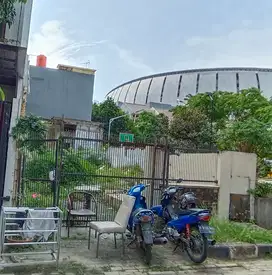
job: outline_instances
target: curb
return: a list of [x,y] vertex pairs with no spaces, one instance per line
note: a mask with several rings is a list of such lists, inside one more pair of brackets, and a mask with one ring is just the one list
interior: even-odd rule
[[272,244],[255,244],[257,245],[251,244],[236,244],[232,245],[218,245],[210,246],[208,252],[208,256],[212,258],[227,259],[232,260],[261,258],[265,257],[270,254],[272,253]]

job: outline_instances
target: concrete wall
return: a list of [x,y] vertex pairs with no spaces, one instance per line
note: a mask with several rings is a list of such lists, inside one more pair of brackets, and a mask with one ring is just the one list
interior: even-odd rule
[[272,205],[272,198],[257,198],[255,202],[255,218],[257,225],[270,230],[272,229],[272,217],[271,213]]
[[[256,178],[256,170],[257,158],[256,154],[243,153],[239,152],[221,152],[220,155],[218,165],[218,172],[220,189],[219,191],[218,214],[220,218],[224,218],[228,219],[230,210],[230,194],[248,195],[247,191],[251,188],[255,188]],[[253,196],[250,196],[250,218],[253,219],[254,217],[254,200]]]
[[[238,195],[248,195],[248,190],[255,187],[256,177],[256,165],[257,159],[255,154],[242,153],[238,152],[221,152],[217,154],[210,153],[200,154],[181,153],[179,156],[170,156],[169,179],[169,185],[178,184],[170,179],[176,179],[181,178],[185,181],[179,184],[189,190],[194,191],[202,202],[213,209],[217,209],[218,216],[223,219],[229,219],[231,201],[230,200],[231,194]],[[138,149],[132,150],[126,150],[122,148],[109,148],[106,155],[114,167],[120,167],[130,165],[139,165],[145,172],[145,177],[152,178],[153,162],[154,147],[147,147],[143,150]],[[155,178],[162,178],[163,168],[163,151],[156,150]],[[250,195],[250,218],[254,219],[254,198]],[[159,203],[160,191],[156,190],[153,196],[153,203]],[[155,189],[159,189],[159,185],[163,180],[155,180]],[[151,193],[147,191],[148,197]]]
[[171,155],[169,161],[169,179],[176,179],[181,178],[193,184],[205,184],[205,182],[198,182],[199,180],[208,181],[214,181],[218,180],[218,163],[219,153],[181,153],[179,156],[175,155]]
[[30,28],[31,14],[32,10],[33,0],[27,0],[26,4],[16,2],[15,6],[16,14],[14,22],[9,29],[8,25],[6,28],[5,39],[7,39],[7,44],[18,46],[25,48],[27,48],[28,44],[29,32]]
[[[6,196],[15,197],[17,185],[20,179],[16,177],[19,167],[17,167],[17,164],[19,156],[14,140],[10,136],[8,143],[7,163],[6,166],[5,184],[4,191],[4,197]],[[19,78],[17,84],[16,90],[17,97],[12,100],[13,104],[12,105],[12,111],[10,125],[10,134],[12,129],[16,124],[16,120],[20,117],[23,95],[23,90],[28,91],[29,85],[29,64],[30,63],[26,62],[24,68],[24,78],[22,79]],[[8,202],[4,202],[4,205],[11,206],[12,200]]]
[[127,149],[124,147],[109,147],[106,153],[107,160],[108,158],[113,167],[120,167],[138,165],[143,169],[145,170],[149,162],[149,158],[150,158],[149,152],[151,149],[151,147],[147,147],[143,150],[136,148],[135,150]]
[[27,98],[26,110],[27,114],[31,113],[42,117],[46,119],[49,119],[53,117],[61,117],[63,116],[67,118],[82,120],[90,120],[91,118],[93,95],[94,79],[94,75],[90,75],[55,69],[43,68],[34,66],[30,66],[30,93]]
[[[6,172],[5,178],[4,195],[2,196],[6,197],[10,196],[12,198],[16,192],[15,188],[16,188],[17,184],[16,184],[19,179],[16,178],[16,164],[18,156],[16,145],[13,139],[10,137],[8,141],[8,151],[7,155]],[[19,79],[17,84],[18,94],[17,98],[13,98],[12,111],[10,125],[10,134],[12,129],[16,124],[16,121],[20,114],[21,106],[21,99],[23,87],[23,80]],[[2,203],[6,206],[11,206],[12,204],[12,200]]]

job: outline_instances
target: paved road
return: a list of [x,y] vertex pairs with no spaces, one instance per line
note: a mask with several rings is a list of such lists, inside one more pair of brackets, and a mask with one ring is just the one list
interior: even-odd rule
[[[121,267],[112,268],[112,270],[103,272],[97,272],[97,270],[89,270],[69,272],[64,273],[63,271],[59,273],[55,272],[48,273],[48,275],[58,275],[62,274],[71,275],[98,275],[96,274],[105,275],[209,275],[231,275],[272,275],[272,260],[253,260],[255,261],[235,262],[223,262],[214,264],[210,264],[199,266],[192,265],[178,266],[172,266],[172,271],[164,269],[164,267],[157,267],[157,270],[151,270],[144,270],[138,269],[134,267],[123,269],[121,271]],[[46,273],[28,273],[28,275],[42,275]],[[22,273],[9,273],[8,275],[22,275]],[[169,266],[167,269],[171,269]]]
[[[61,260],[59,273],[55,271],[55,267],[51,267],[43,265],[38,265],[31,269],[25,269],[20,272],[13,270],[13,272],[6,272],[6,274],[13,275],[41,275],[45,274],[52,275],[64,275],[62,274],[72,275],[143,275],[213,275],[217,274],[222,275],[272,275],[272,259],[262,260],[240,261],[234,262],[208,258],[204,265],[194,265],[185,254],[179,251],[173,252],[173,248],[170,244],[163,246],[156,246],[153,255],[152,266],[148,270],[144,263],[142,253],[134,247],[127,247],[125,255],[121,255],[122,250],[118,239],[118,249],[114,248],[113,240],[111,235],[106,238],[102,238],[99,253],[99,258],[95,258],[96,246],[96,241],[93,237],[91,240],[91,250],[88,250],[86,237],[88,232],[87,229],[82,229],[82,234],[77,234],[71,240],[62,240]],[[38,258],[35,254],[32,260],[28,255],[27,259],[37,262]],[[0,270],[0,275],[4,272]]]

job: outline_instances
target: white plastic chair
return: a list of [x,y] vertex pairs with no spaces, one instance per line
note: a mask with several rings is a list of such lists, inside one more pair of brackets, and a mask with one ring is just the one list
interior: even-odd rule
[[114,220],[115,221],[95,221],[90,223],[89,232],[88,245],[88,249],[90,249],[91,229],[95,230],[95,234],[97,238],[96,258],[98,258],[99,246],[100,236],[103,234],[109,234],[113,233],[114,235],[115,248],[117,248],[116,238],[116,234],[121,234],[122,236],[123,254],[125,253],[125,237],[124,235],[126,231],[129,219],[135,202],[135,197],[130,196],[126,195],[123,195],[123,201],[120,207]]

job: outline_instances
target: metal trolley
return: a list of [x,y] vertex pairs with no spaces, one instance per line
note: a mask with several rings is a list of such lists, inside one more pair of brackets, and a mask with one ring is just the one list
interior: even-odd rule
[[[0,250],[1,261],[0,266],[5,267],[13,266],[36,265],[40,263],[54,263],[58,266],[59,263],[60,251],[62,216],[62,212],[58,207],[44,208],[13,207],[12,207],[2,207],[0,221],[0,232],[1,236],[0,241]],[[34,227],[32,229],[26,226],[27,224],[31,223],[35,226],[35,223],[44,222],[48,222],[54,225],[54,227],[47,229],[42,228],[38,229]],[[13,260],[17,257],[31,257],[31,255],[36,257],[33,260],[29,259],[25,259],[25,261],[19,261]],[[35,238],[30,238],[25,242],[22,237],[27,235],[35,235]],[[8,251],[12,247],[21,248],[22,251]],[[23,251],[26,246],[32,246],[33,250],[31,251]],[[47,234],[47,238],[43,238],[43,234]],[[49,260],[44,258],[50,255]],[[47,217],[42,216],[45,212]],[[16,239],[21,236],[22,240]]]

